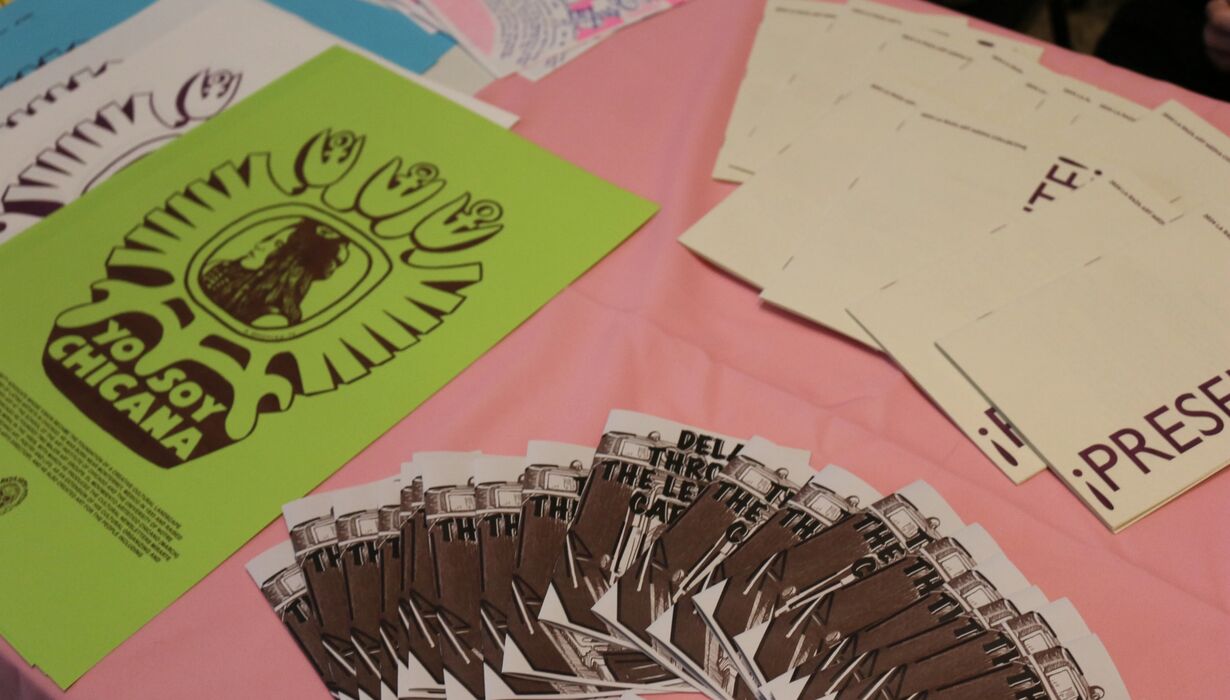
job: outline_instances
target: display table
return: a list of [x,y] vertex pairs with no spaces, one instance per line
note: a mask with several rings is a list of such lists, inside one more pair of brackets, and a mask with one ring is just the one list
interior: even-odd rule
[[[621,407],[664,415],[729,434],[761,433],[780,443],[812,449],[814,466],[834,463],[848,467],[885,493],[920,478],[931,482],[969,522],[981,522],[1025,575],[1053,598],[1069,596],[1111,653],[1133,697],[1140,699],[1230,697],[1230,475],[1225,471],[1116,537],[1049,473],[1015,488],[887,358],[759,303],[755,292],[707,265],[678,245],[676,237],[733,189],[709,178],[764,2],[748,0],[691,0],[680,7],[617,35],[536,85],[514,77],[493,85],[480,96],[523,117],[517,132],[580,166],[661,204],[662,210],[647,226],[324,484],[329,490],[388,476],[417,449],[448,449],[521,455],[529,438],[595,443],[610,407]],[[8,646],[0,642],[0,698],[24,700],[61,697],[114,699],[325,698],[327,693],[242,567],[250,558],[287,537],[278,513],[268,513],[271,525],[63,693]],[[1230,131],[1230,107],[1051,46],[1043,63],[1151,107],[1173,97]],[[91,596],[88,572],[83,572],[79,595]]]

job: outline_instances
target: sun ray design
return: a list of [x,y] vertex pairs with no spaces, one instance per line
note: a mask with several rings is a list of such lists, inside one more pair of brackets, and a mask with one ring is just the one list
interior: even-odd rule
[[[6,227],[8,237],[27,226],[24,219],[40,220],[75,200],[107,178],[226,108],[238,94],[243,74],[225,69],[204,69],[194,73],[165,95],[139,91],[123,99],[106,103],[94,113],[60,136],[21,171],[14,181],[1,184],[0,211],[24,216]],[[171,104],[170,108],[159,111],[157,104]]]
[[75,72],[65,80],[52,86],[45,91],[34,96],[25,106],[14,111],[0,120],[0,126],[11,129],[31,120],[57,103],[62,101],[76,91],[89,84],[119,61],[107,61],[95,67],[85,67]]
[[[391,159],[369,174],[356,169],[366,139],[349,131],[325,130],[311,137],[296,154],[293,183],[277,182],[270,154],[258,153],[221,165],[147,213],[106,259],[106,277],[91,285],[91,301],[60,313],[48,345],[47,370],[58,386],[101,426],[121,425],[125,444],[162,466],[173,466],[250,436],[264,414],[290,411],[297,398],[329,392],[363,379],[419,343],[465,303],[467,289],[483,280],[483,268],[472,250],[502,231],[503,207],[491,200],[474,200],[469,192],[449,193],[436,165]],[[179,413],[157,413],[160,390]],[[189,385],[223,388],[200,400]],[[175,439],[187,425],[201,434]],[[152,392],[148,402],[134,399],[142,389]]]

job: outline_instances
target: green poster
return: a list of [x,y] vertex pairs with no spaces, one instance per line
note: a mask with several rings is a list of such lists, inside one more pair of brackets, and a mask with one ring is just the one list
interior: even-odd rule
[[305,493],[408,413],[639,227],[656,208],[360,57],[335,48],[122,172],[0,249],[0,408],[0,634],[65,688],[276,516],[282,503]]

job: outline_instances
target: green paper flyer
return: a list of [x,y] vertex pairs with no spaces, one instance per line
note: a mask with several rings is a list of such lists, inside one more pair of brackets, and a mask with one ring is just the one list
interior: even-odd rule
[[0,347],[0,634],[64,688],[276,518],[283,503],[307,492],[411,411],[644,223],[656,208],[388,71],[341,49],[332,49],[184,137],[139,161],[0,248],[0,317],[6,336]]

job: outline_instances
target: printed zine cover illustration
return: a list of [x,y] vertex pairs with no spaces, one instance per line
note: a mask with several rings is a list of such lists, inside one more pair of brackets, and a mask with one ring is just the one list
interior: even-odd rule
[[388,552],[381,549],[383,516],[389,499],[400,493],[400,478],[394,477],[377,482],[334,492],[333,507],[341,567],[345,576],[351,617],[350,639],[358,658],[357,670],[360,692],[373,699],[396,693],[398,668],[391,648],[384,641],[381,625],[386,581],[385,570],[391,569],[398,574],[396,593],[400,593],[400,561],[393,561],[387,569],[381,556]]
[[[649,549],[728,462],[742,451],[744,441],[647,415],[625,411],[612,411],[565,542],[565,548],[555,563],[553,576],[540,612],[540,619],[559,631],[552,638],[561,651],[576,658],[574,674],[596,686],[622,687],[653,685],[673,681],[675,674],[663,668],[609,628],[591,608]],[[611,644],[595,647],[592,639],[605,637]],[[587,661],[585,657],[596,655],[600,661]]]
[[361,653],[351,635],[354,623],[343,558],[339,547],[338,532],[333,500],[340,492],[335,491],[315,494],[283,505],[283,513],[293,550],[296,564],[304,576],[306,593],[312,601],[321,629],[321,645],[340,671],[333,678],[344,696],[359,698],[361,685],[366,686],[366,694],[370,696],[371,678],[377,678],[364,658],[369,649]]
[[770,683],[774,697],[820,697],[932,652],[943,650],[980,630],[991,628],[1002,621],[1036,609],[1047,602],[1039,589],[1028,585],[1023,576],[1005,557],[996,557],[972,570],[954,577],[905,608],[839,639],[828,652],[800,665]]
[[760,685],[781,673],[758,677],[755,660],[737,644],[738,636],[771,620],[779,602],[868,575],[927,544],[958,530],[965,525],[933,488],[920,481],[866,506],[844,511],[840,503],[827,502],[831,516],[800,523],[793,529],[801,536],[797,543],[776,551],[764,552],[757,565],[737,572],[693,598],[695,606],[735,662],[730,668],[737,673],[731,693],[736,697],[746,697]]
[[446,697],[484,699],[484,678],[482,597],[490,566],[499,566],[501,542],[511,544],[517,533],[516,519],[519,514],[522,490],[518,481],[526,467],[524,457],[481,455],[471,460],[469,484],[428,488],[425,494],[425,508],[435,576],[441,587],[437,615],[440,624],[439,651],[443,664]]
[[[594,606],[593,610],[611,628],[630,641],[661,665],[682,678],[689,670],[675,664],[669,653],[657,648],[648,630],[652,623],[684,595],[707,586],[711,575],[721,563],[786,501],[795,495],[813,472],[808,462],[810,452],[777,446],[764,438],[754,437],[700,492],[688,508],[653,544]],[[689,621],[703,632],[703,623],[693,616]],[[692,679],[705,685],[704,675],[694,675]]]
[[[132,165],[0,250],[0,287],[14,300],[0,315],[9,333],[0,354],[0,399],[8,416],[0,444],[1,477],[22,477],[28,486],[24,501],[7,513],[0,541],[10,563],[0,574],[0,592],[18,612],[0,622],[0,632],[31,661],[65,686],[247,540],[286,501],[305,492],[415,407],[642,224],[655,207],[569,165],[464,109],[342,49],[331,49],[266,89]],[[105,612],[69,592],[58,571],[87,552],[97,596],[108,601]],[[69,647],[59,642],[63,629],[84,614],[95,620]]]
[[568,669],[549,640],[536,644],[544,636],[537,632],[537,611],[549,582],[551,569],[563,545],[563,539],[594,456],[594,448],[546,441],[531,441],[527,447],[527,466],[522,479],[523,500],[517,520],[519,531],[505,586],[484,587],[483,600],[485,685],[488,700],[499,700],[530,694],[567,694],[577,691],[577,687],[520,678],[503,673],[504,645],[509,636],[541,662],[541,654],[548,654],[559,674],[567,673]]
[[[706,678],[711,689],[721,697],[730,698],[740,674],[751,675],[741,667],[741,660],[730,636],[724,634],[718,622],[708,615],[712,609],[701,604],[702,600],[715,598],[729,580],[743,572],[747,572],[748,582],[753,583],[779,553],[845,518],[862,505],[878,501],[882,495],[852,474],[838,467],[828,466],[815,474],[776,512],[715,567],[701,589],[681,595],[669,610],[661,614],[648,630],[652,638],[695,676]],[[741,589],[751,594],[743,599],[733,593],[730,599],[755,607],[756,597],[755,586]],[[727,623],[740,618],[739,612],[726,606]]]
[[[838,466],[811,471],[808,451],[782,447],[760,437],[734,442],[659,418],[618,410],[612,413],[599,449],[532,440],[524,457],[502,457],[473,452],[416,452],[397,477],[302,498],[284,507],[291,540],[256,557],[247,566],[275,613],[337,700],[443,700],[586,700],[679,692],[685,684],[721,700],[1129,700],[1122,681],[1106,651],[1067,598],[1052,602],[1017,569],[981,525],[965,525],[931,487],[918,481],[886,497]],[[594,630],[566,620],[563,605],[551,601],[552,563],[577,544],[568,539],[593,480],[622,460],[655,460],[641,448],[660,444],[692,447],[695,458],[659,457],[674,475],[715,466],[697,454],[734,453],[671,524],[645,531],[652,538],[591,609],[608,627]],[[657,684],[621,679],[612,672],[631,659],[666,678]],[[651,473],[628,466],[630,485],[656,484]],[[612,531],[627,534],[626,517],[610,522]],[[395,665],[397,691],[387,680]]]
[[345,689],[353,690],[354,684],[340,659],[326,648],[321,623],[308,589],[304,572],[295,558],[295,554],[291,541],[285,541],[261,554],[246,565],[247,570],[277,616],[281,620],[332,696],[340,700],[354,700],[357,696]]
[[[1063,663],[1074,660],[1070,652],[1053,652],[1072,642],[1080,643],[1091,634],[1071,602],[1065,599],[1020,612],[1010,599],[1003,599],[935,628],[880,649],[862,654],[855,667],[842,670],[826,688],[805,677],[795,682],[775,682],[768,686],[777,700],[849,699],[870,697],[966,697],[975,688],[989,697],[1090,700],[1107,697],[1126,697],[1118,693],[1106,694],[1107,688],[1122,687],[1116,673],[1091,665],[1088,674],[1077,665]],[[1040,657],[1051,667],[1049,673],[1037,674],[1031,657]],[[997,685],[1003,694],[992,694]],[[1044,655],[1054,658],[1048,664]]]
[[[379,601],[375,603],[377,614],[377,636],[383,652],[381,659],[381,679],[385,687],[390,688],[396,693],[402,664],[402,654],[406,653],[407,641],[398,622],[398,608],[403,588],[404,574],[403,550],[400,535],[401,496],[404,484],[398,476],[380,481],[376,498],[378,502],[376,532],[372,548],[365,553],[374,560],[380,573]],[[367,531],[360,534],[365,539],[372,537]]]
[[[178,138],[324,50],[343,42],[294,16],[265,3],[242,0],[218,0],[107,72],[105,77],[78,89],[55,108],[28,117],[22,129],[0,131],[0,151],[6,155],[0,167],[0,242],[9,239],[82,196],[119,171]],[[513,121],[510,114],[434,85],[431,89],[506,126]],[[412,81],[423,80],[399,68],[399,74]],[[264,39],[278,35],[282,40],[272,45]]]
[[438,613],[441,600],[441,584],[435,574],[435,563],[426,505],[426,492],[431,489],[464,488],[471,471],[470,466],[479,453],[437,452],[417,452],[411,462],[402,465],[401,472],[402,489],[400,510],[403,575],[398,604],[397,621],[404,644],[398,671],[397,695],[401,698],[437,700],[445,694],[445,673],[439,643],[443,633]]
[[1128,696],[1119,676],[1097,637],[1089,634],[1074,640],[1059,631],[1066,626],[1084,626],[1079,620],[1061,619],[1055,611],[1038,611],[1005,621],[997,627],[969,638],[962,643],[914,662],[886,671],[880,676],[823,696],[827,700],[858,700],[869,697],[918,698],[948,700],[1017,700],[1024,698],[1043,700],[1127,700]]
[[787,587],[779,596],[770,620],[741,634],[735,641],[749,661],[759,686],[824,653],[844,637],[910,606],[942,587],[948,581],[975,568],[1001,554],[999,548],[981,526],[971,525],[953,534],[928,543],[869,573],[819,577],[802,586]]

